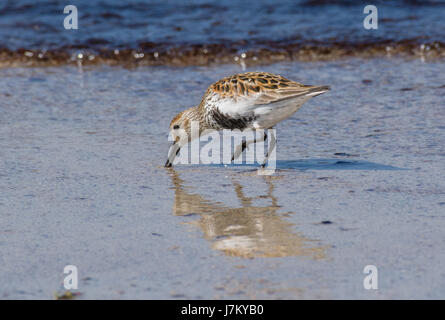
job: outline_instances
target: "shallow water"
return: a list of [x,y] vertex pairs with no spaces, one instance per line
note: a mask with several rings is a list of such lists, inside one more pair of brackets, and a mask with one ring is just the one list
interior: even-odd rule
[[129,0],[124,2],[117,0],[74,0],[69,3],[78,8],[79,29],[75,31],[66,31],[63,27],[63,20],[68,15],[63,13],[66,2],[58,0],[33,1],[29,0],[4,0],[0,6],[2,14],[0,37],[2,45],[14,50],[20,48],[58,48],[67,45],[79,45],[97,47],[115,46],[120,47],[135,47],[140,43],[149,41],[155,44],[166,43],[204,44],[242,41],[248,39],[254,42],[270,40],[274,41],[299,40],[308,42],[319,41],[346,41],[350,43],[377,40],[402,40],[418,38],[433,41],[445,41],[443,30],[443,11],[445,1],[431,0],[417,1],[408,0],[387,1],[379,0],[372,2],[379,9],[380,29],[370,32],[363,28],[363,3],[351,0],[343,1],[318,1],[296,0],[264,1],[242,1],[230,0],[219,3],[207,0],[194,0],[185,2],[178,0],[159,1],[155,0]]
[[63,13],[66,2],[58,0],[35,1],[31,0],[3,0],[0,5],[0,66],[47,66],[74,63],[79,59],[85,64],[99,64],[104,63],[126,65],[200,65],[229,63],[236,59],[245,59],[250,64],[292,60],[306,60],[335,59],[342,56],[380,56],[388,54],[402,54],[412,56],[430,56],[434,58],[445,56],[444,12],[445,0],[420,0],[374,1],[378,9],[378,30],[368,30],[363,27],[365,3],[355,1],[309,1],[305,0],[255,1],[245,1],[229,0],[216,3],[210,0],[195,0],[191,1],[173,0],[164,1],[152,0],[128,0],[124,2],[117,0],[74,0],[69,3],[76,6],[78,11],[78,30],[64,30],[64,20],[68,15]]
[[[199,102],[204,91],[211,82],[242,69],[238,65],[178,68],[159,67],[128,69],[107,67],[87,68],[0,69],[0,280],[0,298],[51,298],[54,292],[61,289],[64,265],[75,264],[79,270],[81,298],[438,298],[443,298],[445,293],[444,251],[445,203],[445,63],[378,59],[309,63],[282,63],[261,68],[306,83],[331,85],[332,90],[306,103],[296,115],[277,126],[277,172],[271,176],[259,176],[253,166],[180,165],[169,170],[163,167],[168,147],[167,135],[169,120],[178,112]],[[375,291],[363,289],[363,267],[375,264],[379,269],[379,289]]]

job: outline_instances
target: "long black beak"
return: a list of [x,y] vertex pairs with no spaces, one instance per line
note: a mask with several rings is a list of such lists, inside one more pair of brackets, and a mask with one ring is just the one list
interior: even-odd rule
[[168,157],[166,163],[165,162],[165,167],[172,167],[174,160],[177,154],[179,153],[180,149],[180,144],[176,142],[173,142],[170,148],[168,153]]

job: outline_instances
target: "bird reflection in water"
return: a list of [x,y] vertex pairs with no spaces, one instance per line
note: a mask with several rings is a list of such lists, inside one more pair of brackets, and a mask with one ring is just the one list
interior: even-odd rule
[[[243,187],[239,182],[233,181],[234,191],[242,206],[234,208],[227,206],[220,202],[208,200],[198,194],[190,192],[190,187],[184,185],[183,181],[174,169],[169,169],[175,190],[175,198],[173,208],[173,213],[178,216],[184,216],[192,214],[199,215],[199,219],[190,223],[198,226],[204,232],[204,238],[212,243],[212,248],[223,252],[227,255],[247,258],[264,257],[304,256],[314,259],[321,259],[326,258],[326,246],[321,246],[315,241],[293,232],[293,224],[283,219],[285,214],[277,212],[280,207],[277,203],[277,199],[273,194],[274,188],[273,181],[274,177],[263,176],[264,181],[267,185],[267,194],[252,198],[244,196]],[[270,199],[270,206],[253,206],[255,199]]]

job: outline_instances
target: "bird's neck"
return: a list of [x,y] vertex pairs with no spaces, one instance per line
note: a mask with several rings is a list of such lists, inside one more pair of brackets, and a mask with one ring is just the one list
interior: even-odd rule
[[201,115],[198,109],[198,107],[192,107],[184,111],[184,115],[191,121],[201,121],[202,116]]
[[184,111],[184,115],[186,116],[189,121],[189,125],[190,127],[192,122],[197,122],[199,126],[199,133],[201,134],[202,131],[208,129],[208,125],[205,121],[205,119],[204,115],[198,106],[187,109],[187,110]]

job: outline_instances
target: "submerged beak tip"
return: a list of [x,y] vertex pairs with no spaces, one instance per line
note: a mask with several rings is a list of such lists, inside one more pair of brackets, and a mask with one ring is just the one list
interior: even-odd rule
[[168,154],[167,160],[164,166],[167,167],[172,167],[174,161],[180,150],[181,149],[179,143],[178,145],[177,141],[174,141],[170,147]]

